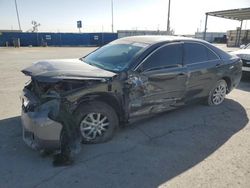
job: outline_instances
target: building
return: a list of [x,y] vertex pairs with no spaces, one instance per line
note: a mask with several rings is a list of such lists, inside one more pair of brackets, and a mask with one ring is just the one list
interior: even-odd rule
[[[226,43],[226,41],[227,37],[225,32],[206,32],[206,36],[204,40],[205,40],[212,43]],[[195,34],[195,38],[199,39],[203,39],[204,35],[204,32],[196,32]]]
[[8,32],[9,33],[14,32],[12,33],[17,32],[22,32],[22,30],[0,30],[0,33],[6,32],[4,33]]
[[167,35],[167,31],[151,30],[119,30],[117,31],[118,35],[118,38],[128,37],[131,36],[146,35]]
[[227,31],[227,46],[230,47],[234,47],[238,45],[236,44],[246,44],[250,43],[250,30],[240,30],[240,28],[237,28],[237,30],[231,30]]

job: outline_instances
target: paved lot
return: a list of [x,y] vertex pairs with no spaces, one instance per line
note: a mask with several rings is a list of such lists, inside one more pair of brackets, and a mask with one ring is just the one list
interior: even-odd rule
[[15,49],[0,48],[0,148],[0,187],[6,188],[11,187],[27,188],[32,187],[138,187],[229,187],[250,187],[250,125],[249,121],[250,115],[250,79],[245,78],[240,84],[238,88],[228,95],[226,100],[220,107],[208,107],[200,104],[189,106],[148,119],[141,120],[119,130],[112,141],[104,144],[94,145],[84,145],[81,153],[77,155],[75,165],[69,167],[53,168],[51,164],[51,157],[43,158],[36,152],[28,148],[23,142],[21,136],[20,113],[20,102],[18,96],[27,78],[20,73],[21,69],[29,65],[34,61],[42,59],[59,58],[70,58],[79,57],[94,49],[92,48],[25,48]]

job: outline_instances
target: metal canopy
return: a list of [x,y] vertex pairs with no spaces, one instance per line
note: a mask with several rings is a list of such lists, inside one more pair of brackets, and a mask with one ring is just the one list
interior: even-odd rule
[[216,11],[212,12],[208,12],[206,13],[205,24],[203,39],[205,40],[206,37],[207,25],[208,16],[214,16],[228,19],[240,21],[240,29],[238,34],[237,32],[237,38],[235,46],[239,46],[240,44],[240,39],[242,27],[242,22],[245,20],[250,20],[250,7],[246,8],[234,9],[228,10]]
[[219,11],[209,12],[205,13],[210,16],[213,16],[229,19],[242,21],[245,20],[250,20],[250,8],[243,8],[239,9],[235,9]]

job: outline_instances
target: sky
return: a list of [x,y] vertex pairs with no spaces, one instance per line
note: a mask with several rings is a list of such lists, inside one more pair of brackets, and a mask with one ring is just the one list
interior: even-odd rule
[[[42,25],[38,28],[39,32],[78,32],[76,24],[76,20],[82,20],[83,25],[82,32],[111,32],[111,0],[17,0],[18,8],[22,30],[27,31],[32,28],[31,21],[34,20]],[[114,9],[114,30],[128,30],[132,29],[143,30],[166,30],[167,26],[168,0],[113,0]],[[250,0],[171,0],[170,22],[170,26],[175,32],[175,34],[194,34],[197,30],[204,31],[205,12],[250,7]],[[9,29],[18,30],[18,25],[15,6],[15,0],[0,0],[0,30]],[[208,32],[223,32],[235,29],[240,26],[240,22],[221,18],[217,18],[209,16],[208,21]],[[243,21],[243,29],[250,29],[250,21]]]

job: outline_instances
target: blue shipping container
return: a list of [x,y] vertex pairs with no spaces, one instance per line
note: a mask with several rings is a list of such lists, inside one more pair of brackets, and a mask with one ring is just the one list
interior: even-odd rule
[[35,33],[15,32],[4,32],[0,33],[0,46],[6,46],[7,42],[9,46],[13,46],[13,41],[19,38],[21,46],[30,46],[28,45],[37,46],[46,46],[44,45],[51,46],[101,46],[106,44],[112,41],[117,39],[118,37],[117,33]]

